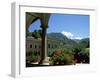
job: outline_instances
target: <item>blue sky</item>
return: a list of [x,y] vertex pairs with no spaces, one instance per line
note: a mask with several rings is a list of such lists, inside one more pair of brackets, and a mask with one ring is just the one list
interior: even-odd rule
[[[47,33],[55,32],[59,32],[63,34],[69,38],[74,39],[80,39],[89,37],[89,22],[90,18],[89,15],[82,15],[68,14],[51,14],[49,21],[49,28],[47,29]],[[35,29],[39,29],[41,24],[40,25],[40,20],[37,20],[37,21],[30,25],[29,30],[29,32],[31,32],[35,30]]]

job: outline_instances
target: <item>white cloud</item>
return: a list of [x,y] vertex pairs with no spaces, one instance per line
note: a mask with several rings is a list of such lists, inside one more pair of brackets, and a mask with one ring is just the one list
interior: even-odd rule
[[62,31],[61,33],[67,37],[71,39],[80,39],[78,40],[82,39],[82,37],[76,36],[70,32]]
[[81,40],[83,38],[81,37],[74,37],[74,39],[77,39]]
[[66,32],[65,31],[61,32],[62,34],[71,39],[72,39],[74,35],[70,32]]

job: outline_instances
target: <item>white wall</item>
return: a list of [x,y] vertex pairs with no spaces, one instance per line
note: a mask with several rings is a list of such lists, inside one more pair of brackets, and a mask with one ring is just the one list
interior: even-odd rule
[[[16,1],[14,0],[1,0],[0,3],[0,11],[1,9],[0,14],[0,55],[1,53],[0,58],[0,80],[14,80],[14,78],[10,77],[11,67],[10,69],[11,65],[11,2]],[[100,18],[100,7],[99,2],[100,4],[99,0],[25,0],[27,1],[31,1],[35,3],[33,4],[43,5],[45,4],[49,6],[50,5],[55,5],[66,6],[68,4],[84,5],[89,5],[86,7],[93,5],[91,6],[96,6],[98,10],[97,15],[97,26],[98,28],[96,32],[97,32],[97,39],[95,40],[97,45],[96,48],[97,46],[98,58],[97,56],[98,60],[99,61],[100,61],[100,57],[99,59],[100,53],[99,49],[100,39],[100,35],[99,37],[100,31],[100,22],[99,24]],[[56,80],[67,80],[65,79],[69,80],[67,79],[72,80],[97,80],[99,78],[100,68],[99,70],[100,64],[100,62],[98,62],[98,72],[93,74],[82,74],[78,75],[72,74],[73,75],[68,74],[64,76],[56,76],[58,75],[54,76],[50,77],[51,76],[42,76],[40,77],[39,75],[38,79],[37,77],[23,78],[20,79],[20,78],[17,80],[32,80],[33,78],[33,80],[37,79],[36,80],[41,79],[46,80],[51,79],[49,80],[53,79],[52,80],[58,79]],[[15,0],[18,1],[23,1],[21,0]]]

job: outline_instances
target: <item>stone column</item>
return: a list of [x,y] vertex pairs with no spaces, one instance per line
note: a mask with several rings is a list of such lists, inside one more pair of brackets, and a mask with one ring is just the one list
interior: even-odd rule
[[48,23],[50,15],[51,14],[46,14],[42,13],[44,14],[40,14],[41,25],[42,31],[42,45],[41,49],[42,47],[41,53],[42,51],[41,56],[40,64],[47,65],[49,65],[49,62],[47,58],[47,33]]
[[42,41],[41,52],[42,50],[41,54],[42,52],[41,57],[40,64],[47,65],[49,65],[47,57],[47,37],[46,33],[47,29],[44,27],[42,27]]

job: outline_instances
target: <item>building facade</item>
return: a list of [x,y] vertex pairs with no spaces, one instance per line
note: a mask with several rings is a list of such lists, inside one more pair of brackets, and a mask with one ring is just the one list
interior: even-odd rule
[[[30,56],[33,54],[30,52],[35,52],[39,55],[41,55],[41,39],[39,38],[40,39],[36,39],[33,37],[27,37],[26,40],[26,59],[29,59],[29,55]],[[52,53],[53,52],[57,49],[59,48],[60,45],[61,47],[61,43],[58,41],[53,40],[49,39],[47,39],[47,55]]]

